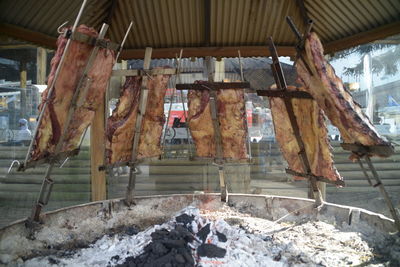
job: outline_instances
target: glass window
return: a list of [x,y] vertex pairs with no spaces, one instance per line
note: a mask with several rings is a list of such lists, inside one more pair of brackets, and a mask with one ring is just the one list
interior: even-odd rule
[[[31,134],[35,131],[41,94],[46,86],[38,74],[38,48],[27,47],[22,49],[0,49],[0,151],[0,211],[2,215],[0,226],[29,215],[33,204],[38,195],[46,167],[42,165],[22,173],[8,167],[24,159]],[[400,54],[399,35],[390,38],[330,55],[329,60],[354,97],[361,105],[379,132],[395,144],[396,154],[389,158],[373,158],[374,164],[396,207],[400,205],[400,185],[399,181],[400,167],[400,75],[399,70]],[[186,59],[182,61],[182,73],[179,78],[171,76],[165,98],[164,110],[165,122],[162,141],[165,149],[160,160],[151,160],[140,163],[136,183],[135,195],[146,195],[203,192],[219,192],[218,168],[212,161],[196,158],[195,147],[186,123],[187,109],[187,91],[175,91],[175,83],[192,83],[198,80],[207,80],[203,59]],[[246,119],[249,131],[249,145],[251,152],[251,163],[226,164],[225,173],[229,191],[237,193],[267,194],[300,197],[308,197],[308,181],[296,181],[284,171],[287,166],[275,139],[272,118],[268,99],[258,96],[253,92],[247,92],[245,100]],[[328,184],[326,192],[328,202],[355,206],[390,215],[384,201],[377,188],[370,187],[359,166],[348,159],[349,152],[342,150],[340,134],[335,127],[328,125],[330,139],[336,166],[348,185],[340,189]],[[55,185],[46,211],[90,201],[90,146],[88,135],[82,145],[80,155],[70,159],[60,168],[54,168]],[[237,58],[225,58],[220,61],[213,59],[214,80],[240,81],[242,77],[250,83],[252,89],[266,89],[275,83],[270,68],[271,60],[267,58],[242,58],[242,69]],[[110,171],[107,176],[107,198],[125,197],[129,171],[127,167],[119,167]],[[110,89],[109,113],[116,106],[124,79],[113,78]],[[290,58],[280,58],[288,85],[295,85],[297,75]],[[152,60],[151,67],[175,66],[175,59],[163,60]],[[142,69],[143,60],[130,60],[127,65],[133,69]],[[46,51],[46,73],[49,73],[52,51]]]
[[[36,119],[38,115],[38,106],[41,100],[41,94],[46,88],[45,80],[50,70],[50,61],[54,53],[44,49],[17,43],[13,44],[19,49],[0,49],[0,56],[0,169],[0,211],[2,215],[0,219],[0,228],[13,221],[30,215],[31,209],[38,196],[47,165],[41,165],[23,172],[17,172],[18,163],[23,161],[26,155],[30,141],[36,127]],[[90,182],[89,178],[90,172],[89,143],[86,137],[80,155],[65,162],[62,168],[58,166],[54,169],[52,177],[55,182],[49,203],[46,207],[46,211],[83,203],[90,201]],[[38,84],[39,77],[37,67],[40,63],[43,67],[42,72],[44,72],[42,81]],[[44,62],[39,62],[38,54],[40,49],[45,53]]]

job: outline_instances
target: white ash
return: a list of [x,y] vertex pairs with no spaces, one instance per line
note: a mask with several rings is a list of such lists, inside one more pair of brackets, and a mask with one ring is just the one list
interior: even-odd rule
[[[173,230],[176,224],[175,217],[184,213],[195,216],[191,227],[196,234],[204,225],[210,224],[211,230],[206,239],[206,243],[210,243],[227,250],[224,258],[197,257],[196,248],[202,243],[198,238],[189,245],[193,248],[192,254],[198,266],[316,266],[343,266],[347,265],[380,266],[390,263],[397,264],[389,259],[377,261],[374,257],[374,249],[366,242],[367,238],[360,233],[348,230],[344,231],[336,228],[332,225],[319,221],[308,221],[292,223],[283,222],[279,223],[264,219],[252,217],[247,214],[243,214],[232,208],[225,206],[216,211],[197,208],[190,206],[180,212],[169,221],[163,224],[153,226],[133,236],[120,233],[113,236],[106,235],[87,248],[78,250],[68,256],[59,256],[55,255],[31,259],[20,265],[31,266],[50,266],[54,263],[58,266],[113,266],[123,263],[127,257],[141,255],[144,247],[151,242],[151,233],[160,229]],[[393,239],[391,248],[393,255],[400,252],[400,244],[399,239]],[[221,243],[216,235],[217,231],[226,235],[227,241]],[[118,255],[117,259],[113,256]]]

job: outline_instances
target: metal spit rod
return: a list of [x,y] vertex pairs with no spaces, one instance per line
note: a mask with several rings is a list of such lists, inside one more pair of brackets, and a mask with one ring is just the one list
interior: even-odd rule
[[360,158],[357,159],[359,160],[357,160],[364,175],[366,177],[368,182],[370,186],[373,186],[373,184],[370,177],[369,176],[365,168],[364,167],[362,162]]
[[[22,168],[23,171],[27,163],[33,147],[33,145],[38,134],[39,127],[41,122],[49,100],[51,99],[55,84],[62,68],[72,40],[69,38],[64,49],[64,51],[56,70],[54,77],[50,86],[49,89],[47,97],[43,104],[43,106],[38,118],[37,125],[37,126],[31,140],[25,159]],[[76,29],[83,12],[84,9],[87,3],[87,0],[83,0],[83,2],[74,23],[71,31],[74,33]]]
[[175,90],[172,91],[172,93],[170,97],[170,103],[168,111],[167,119],[166,121],[165,128],[162,140],[161,147],[164,148],[166,136],[166,133],[168,129],[168,125],[170,118],[171,111],[172,109],[173,99],[175,95],[175,91],[176,89],[175,88],[177,83],[178,77],[180,74],[181,58],[182,60],[183,49],[181,49],[180,52],[179,58],[176,59],[176,65],[177,69],[173,87],[175,89]]
[[120,47],[117,54],[115,61],[116,64],[118,60],[121,52],[122,52],[123,47],[125,43],[131,29],[133,25],[133,21],[131,21],[128,27],[128,29],[127,29],[123,39],[120,45]]

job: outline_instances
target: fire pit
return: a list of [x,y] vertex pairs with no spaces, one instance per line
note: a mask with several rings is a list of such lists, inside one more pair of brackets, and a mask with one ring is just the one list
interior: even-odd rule
[[25,226],[22,220],[0,230],[0,264],[20,264],[30,266],[58,265],[117,266],[195,266],[286,266],[299,265],[308,266],[335,266],[383,263],[399,264],[400,241],[397,235],[389,234],[395,231],[393,221],[381,215],[357,208],[335,205],[328,203],[316,210],[313,200],[286,197],[232,194],[226,204],[222,203],[218,194],[197,194],[142,197],[136,199],[136,205],[129,208],[119,199],[85,204],[43,214],[43,223],[32,233]]

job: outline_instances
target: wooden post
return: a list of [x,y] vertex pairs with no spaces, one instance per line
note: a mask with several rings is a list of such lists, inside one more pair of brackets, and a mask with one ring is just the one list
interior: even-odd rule
[[91,200],[96,201],[103,200],[107,198],[106,187],[106,173],[103,171],[99,171],[97,167],[104,165],[104,158],[105,148],[104,144],[105,122],[104,115],[105,117],[105,111],[104,98],[103,102],[96,111],[93,121],[90,128],[90,140],[91,172]]
[[[126,69],[124,70],[128,69],[128,65],[127,63],[128,61],[126,60],[122,60],[120,64],[120,68],[118,69]],[[123,88],[121,87],[125,84],[126,78],[126,76],[122,76],[120,77],[121,81],[121,85],[120,88]]]
[[225,72],[224,59],[223,59],[215,61],[215,74],[214,81],[220,82],[224,81],[225,77]]
[[27,96],[26,92],[27,84],[27,79],[26,62],[21,62],[20,65],[20,89],[21,87],[20,94],[20,118],[25,118],[27,114]]
[[42,85],[46,83],[46,73],[47,53],[45,48],[39,47],[37,49],[37,79],[36,84],[40,84]]

